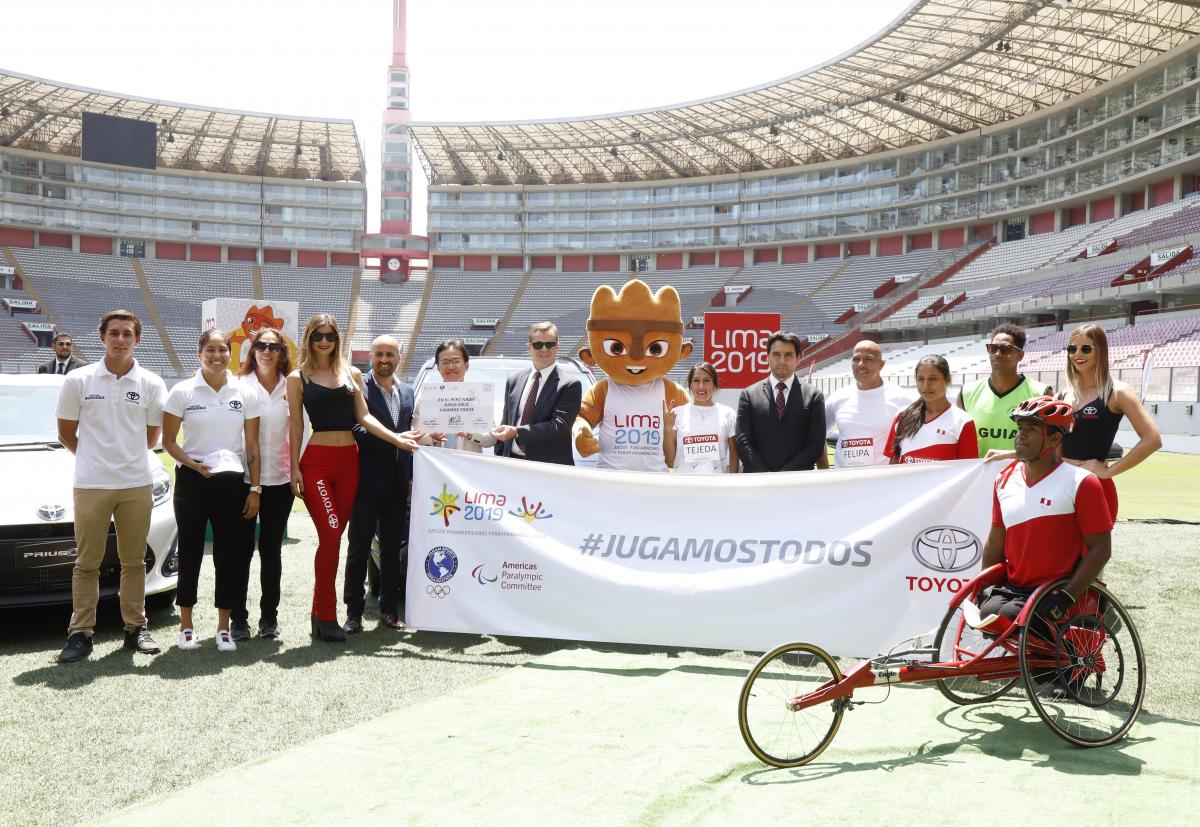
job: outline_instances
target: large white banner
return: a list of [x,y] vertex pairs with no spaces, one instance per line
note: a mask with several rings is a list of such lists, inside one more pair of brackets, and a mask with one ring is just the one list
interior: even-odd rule
[[726,649],[764,650],[785,641],[812,641],[839,655],[873,655],[937,626],[954,591],[979,570],[982,546],[990,525],[993,479],[1001,464],[975,460],[834,471],[696,477],[582,469],[426,448],[416,452],[405,620],[418,629]]

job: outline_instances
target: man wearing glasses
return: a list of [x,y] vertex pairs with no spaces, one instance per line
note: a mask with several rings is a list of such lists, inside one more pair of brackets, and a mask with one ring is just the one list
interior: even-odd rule
[[497,441],[495,450],[498,455],[543,462],[574,465],[571,444],[571,428],[580,410],[582,393],[580,380],[563,378],[557,368],[558,334],[556,326],[549,321],[532,325],[528,337],[528,349],[532,364],[531,369],[519,371],[507,378],[503,422],[491,432]]
[[991,376],[966,388],[959,395],[958,406],[968,412],[975,422],[980,456],[985,457],[990,452],[1011,452],[1016,430],[1011,414],[1021,402],[1031,398],[1053,394],[1051,388],[1018,372],[1019,363],[1023,357],[1026,334],[1021,326],[1005,322],[992,330],[986,347],[991,368]]

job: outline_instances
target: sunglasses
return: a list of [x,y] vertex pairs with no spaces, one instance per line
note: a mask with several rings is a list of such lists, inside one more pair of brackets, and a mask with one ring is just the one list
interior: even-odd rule
[[313,333],[310,337],[310,341],[315,342],[325,341],[332,342],[336,342],[338,339],[338,334],[335,332],[327,332],[323,333],[318,331]]
[[984,345],[986,350],[990,354],[999,354],[1006,355],[1015,351],[1021,351],[1021,349],[1013,345],[1006,343],[989,343]]
[[549,350],[557,347],[558,343],[557,341],[551,341],[549,342],[531,342],[529,343],[532,348],[536,350]]
[[277,343],[269,343],[260,341],[253,344],[253,349],[259,352],[269,351],[273,353],[281,353],[284,349],[284,345]]
[[1074,355],[1077,351],[1081,351],[1085,355],[1089,355],[1093,353],[1094,347],[1090,344],[1086,344],[1079,346],[1073,344],[1066,347],[1066,351],[1068,355]]

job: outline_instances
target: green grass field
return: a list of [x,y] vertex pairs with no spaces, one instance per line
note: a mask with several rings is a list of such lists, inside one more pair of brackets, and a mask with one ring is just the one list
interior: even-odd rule
[[[523,795],[562,807],[557,823],[698,823],[770,800],[775,808],[755,816],[763,823],[794,818],[794,806],[753,789],[810,776],[766,772],[739,743],[734,711],[739,679],[753,659],[746,654],[430,633],[401,634],[372,627],[343,646],[311,642],[307,634],[314,532],[304,515],[295,515],[285,553],[281,640],[244,642],[236,653],[217,653],[212,642],[216,611],[203,605],[195,612],[202,648],[188,653],[174,648],[178,619],[171,606],[152,607],[150,625],[165,651],[155,658],[134,657],[120,648],[120,620],[114,605],[103,606],[93,657],[69,669],[53,663],[68,619],[67,609],[9,610],[0,635],[0,682],[5,686],[2,728],[6,771],[0,775],[0,823],[18,825],[90,822],[156,795],[179,792],[231,768],[215,790],[201,786],[217,820],[223,789],[267,803],[286,790],[239,786],[241,767],[251,774],[271,755],[292,761],[271,784],[297,785],[297,796],[344,776],[347,803],[352,800],[360,765],[372,779],[383,761],[398,815],[423,815],[434,824],[488,817],[500,806],[506,824]],[[963,764],[992,779],[1011,760],[1057,770],[1026,778],[1026,795],[1053,794],[1068,774],[1126,773],[1126,748],[1080,752],[1050,736],[1020,696],[979,710],[974,724],[928,687],[895,692],[886,704],[849,718],[821,766],[820,777],[837,776],[846,795],[865,781],[879,803],[923,789],[936,799],[941,785],[919,767]],[[1126,524],[1118,526],[1106,580],[1127,604],[1143,633],[1149,678],[1144,726],[1173,719],[1200,721],[1200,652],[1179,608],[1200,605],[1200,583],[1178,574],[1200,568],[1200,531],[1195,526]],[[645,784],[645,801],[628,789],[613,790],[612,810],[576,812],[577,799],[596,800],[606,784]],[[326,735],[353,749],[351,763],[324,764],[311,753]],[[426,761],[456,786],[461,795],[427,795]],[[1135,727],[1128,749],[1149,750],[1174,739]],[[636,682],[670,674],[658,694],[641,695]],[[206,561],[199,593],[212,595],[212,566]],[[391,715],[403,715],[402,733],[379,729]],[[613,776],[595,778],[586,768],[594,760]],[[262,824],[247,812],[227,823]],[[296,810],[296,820],[312,822],[319,813]],[[517,683],[497,681],[523,665]],[[561,776],[563,766],[577,767],[574,783]],[[1135,753],[1136,762],[1154,764],[1154,754]],[[874,816],[898,823],[877,803]],[[494,797],[469,794],[474,783]],[[592,690],[584,697],[576,675]]]
[[[175,649],[178,617],[173,606],[152,600],[149,625],[165,651],[155,658],[134,657],[120,648],[120,617],[113,603],[102,606],[93,658],[70,668],[52,662],[63,641],[68,609],[4,610],[0,634],[0,682],[5,688],[0,726],[7,770],[0,774],[0,824],[138,823],[198,819],[228,824],[317,823],[373,819],[387,806],[391,816],[432,823],[541,821],[547,823],[784,823],[807,811],[835,817],[853,797],[859,821],[926,824],[925,805],[993,794],[999,777],[1015,778],[1022,792],[1013,812],[1036,824],[1053,812],[1068,819],[1104,793],[1074,776],[1131,785],[1128,796],[1103,810],[1112,820],[1138,823],[1152,808],[1166,824],[1178,810],[1200,807],[1197,732],[1200,720],[1200,653],[1186,617],[1200,602],[1200,527],[1191,525],[1120,523],[1105,579],[1133,613],[1146,651],[1148,687],[1143,719],[1121,746],[1081,752],[1051,736],[1019,693],[994,704],[960,710],[927,687],[898,689],[884,704],[855,710],[826,754],[804,771],[769,771],[750,756],[738,738],[734,699],[753,655],[438,633],[399,634],[373,624],[343,647],[310,641],[307,632],[315,534],[305,514],[296,513],[290,524],[285,556],[281,640],[243,642],[236,653],[218,653],[214,648],[215,609],[196,607],[199,651]],[[1200,520],[1191,484],[1200,470],[1198,457],[1159,454],[1118,480],[1123,517]],[[206,560],[199,593],[213,594],[212,565]],[[256,561],[251,578],[251,597],[258,595]]]

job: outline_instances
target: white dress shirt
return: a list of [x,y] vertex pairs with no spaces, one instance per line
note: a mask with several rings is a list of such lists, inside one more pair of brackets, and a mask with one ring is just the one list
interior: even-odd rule
[[[250,374],[241,379],[257,391],[259,398],[260,483],[264,486],[290,484],[290,413],[286,392],[286,377],[280,377],[273,391],[267,391],[258,380],[256,375]],[[248,468],[243,481],[250,483]]]
[[[516,421],[510,424],[517,427],[522,424],[520,420],[532,388],[534,374],[540,374],[539,391],[539,397],[544,390],[551,374],[557,369],[556,363],[539,370],[530,370],[526,377],[525,383],[516,413]],[[511,447],[512,454],[516,456],[525,456],[524,452],[520,447],[518,441],[514,437]],[[535,398],[534,402],[535,408],[537,403]]]

